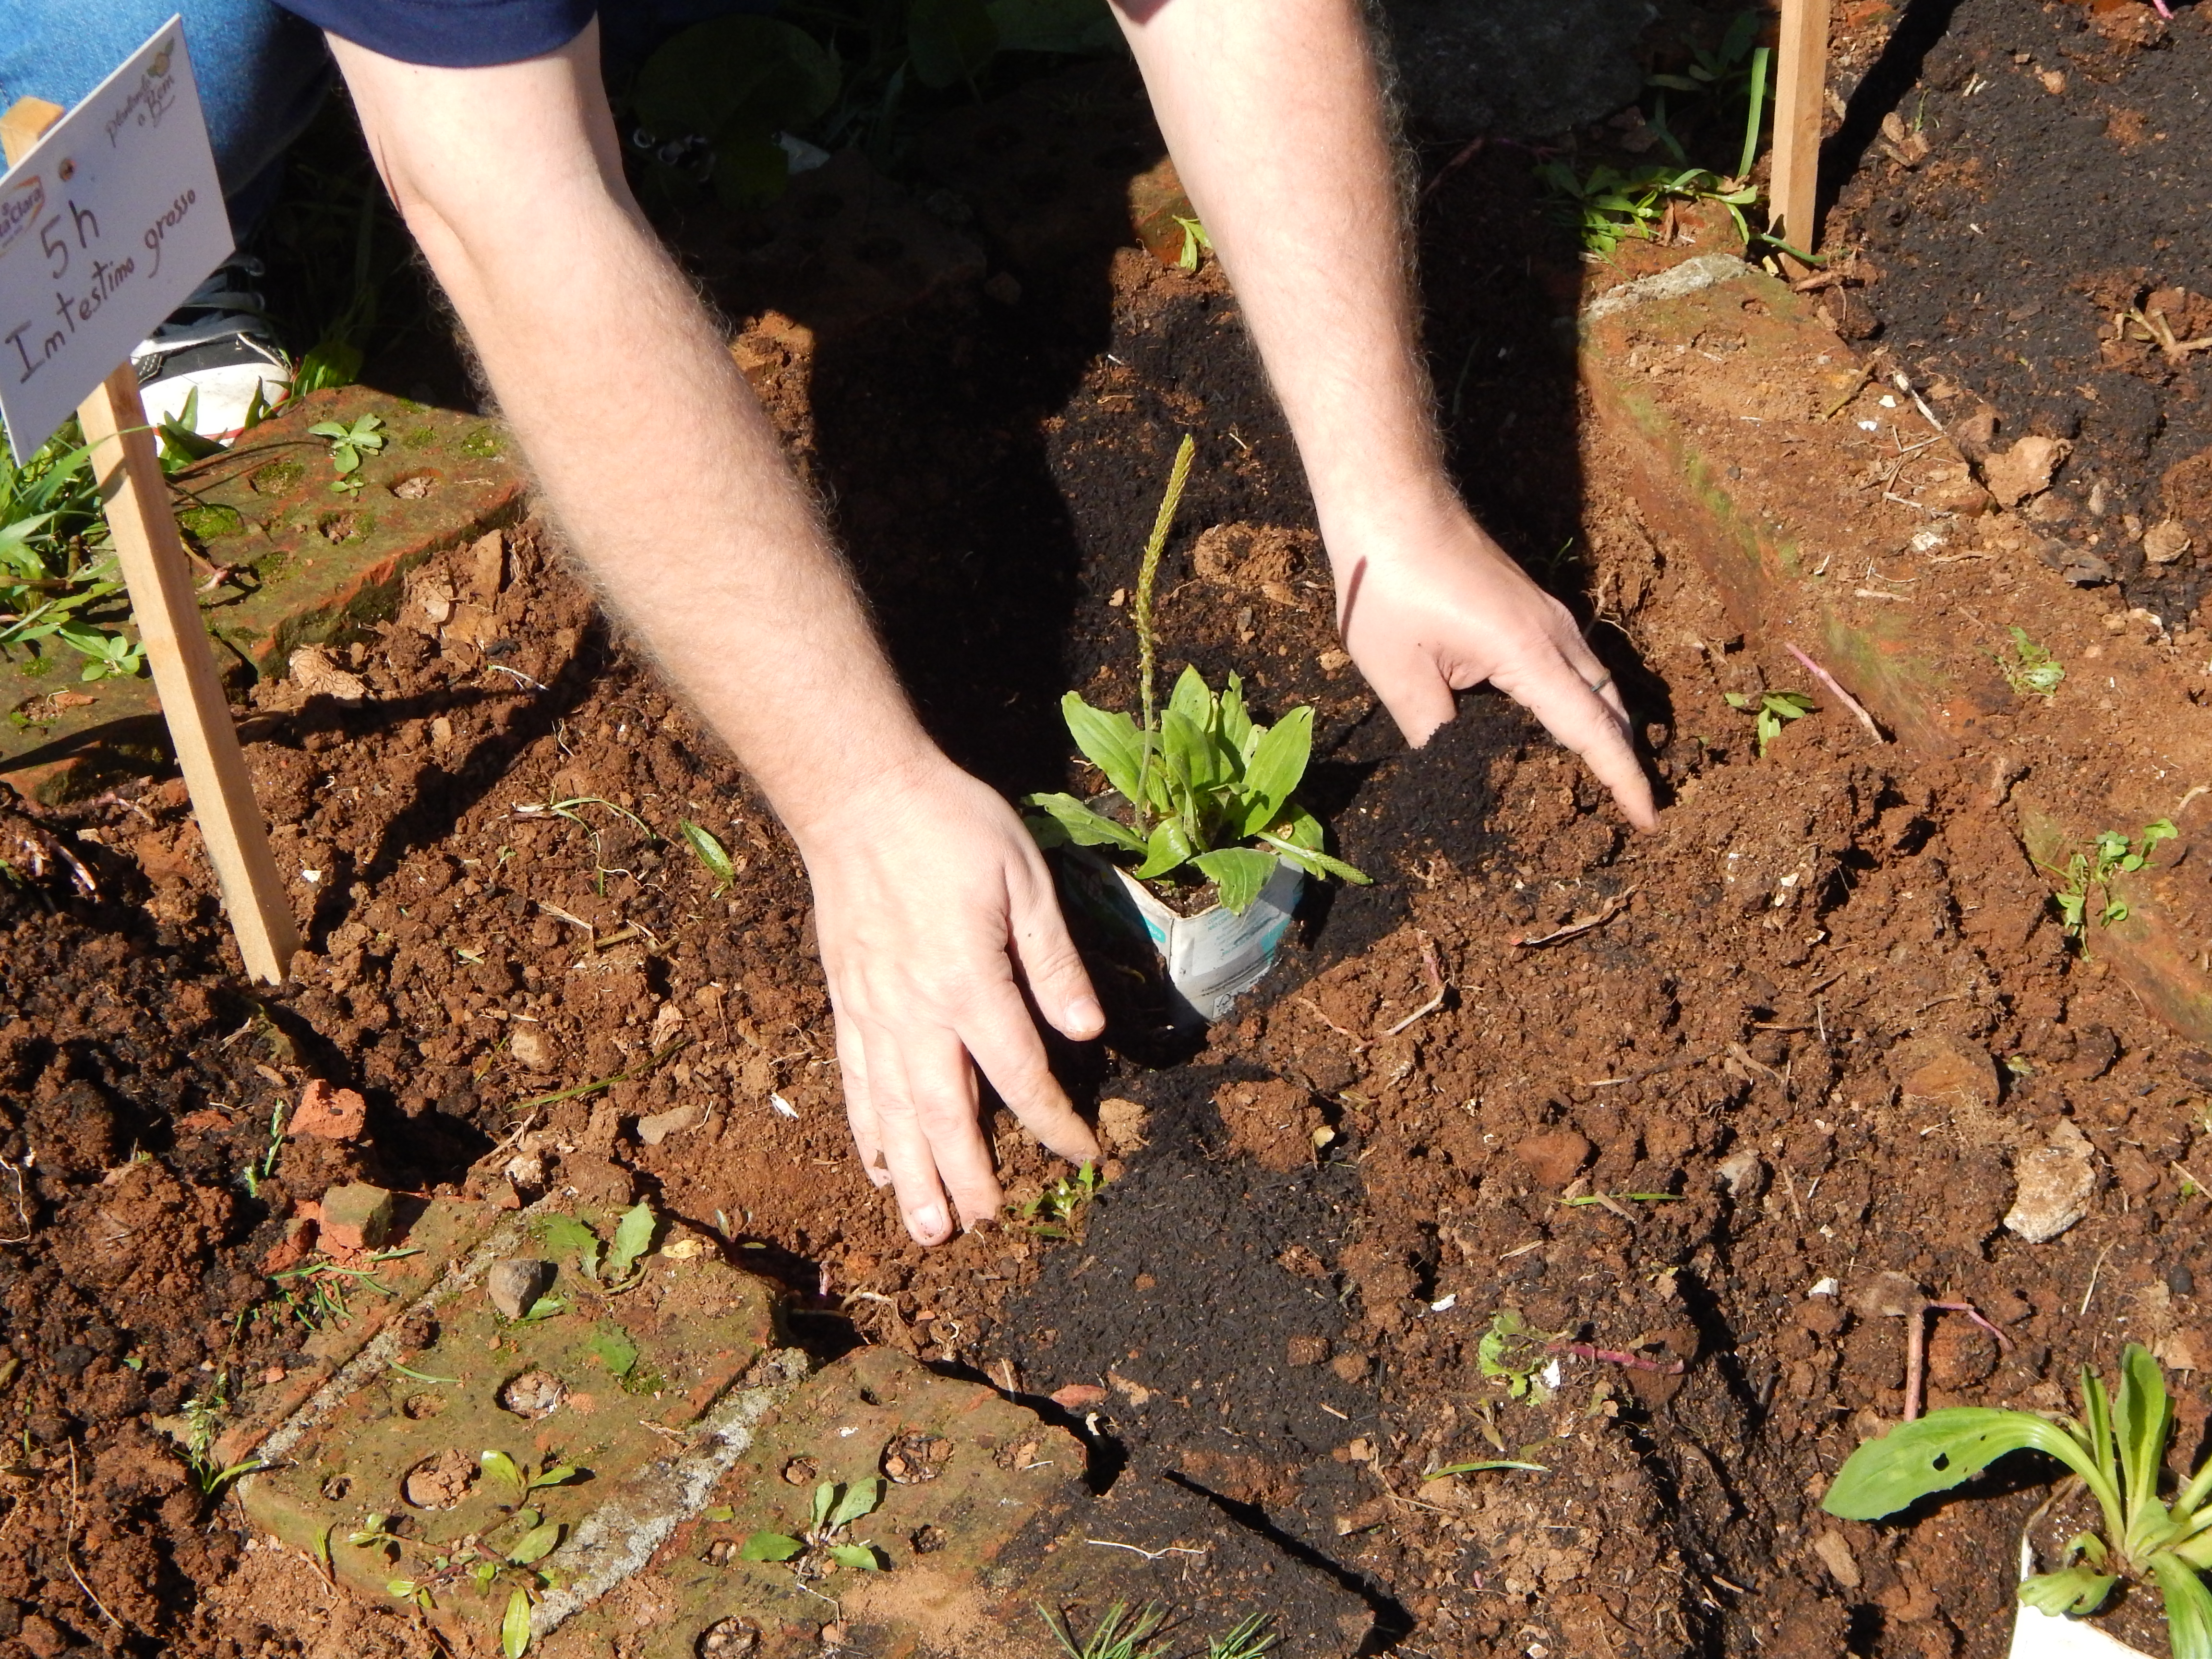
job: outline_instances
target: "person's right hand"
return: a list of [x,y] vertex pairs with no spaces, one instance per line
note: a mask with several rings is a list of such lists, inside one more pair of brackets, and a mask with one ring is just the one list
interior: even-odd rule
[[933,752],[824,819],[795,830],[814,886],[820,957],[830,987],[848,1121],[865,1170],[876,1186],[892,1186],[910,1234],[926,1246],[951,1237],[954,1211],[967,1227],[994,1217],[1004,1200],[978,1122],[978,1068],[1021,1122],[1050,1150],[1078,1164],[1097,1161],[1100,1147],[1051,1072],[1023,988],[1044,1018],[1072,1039],[1096,1037],[1105,1018],[1060,916],[1045,860],[1013,811],[993,791]]

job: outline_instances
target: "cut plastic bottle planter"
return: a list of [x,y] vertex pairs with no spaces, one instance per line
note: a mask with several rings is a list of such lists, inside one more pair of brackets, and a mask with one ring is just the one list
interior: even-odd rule
[[[2088,1620],[2044,1613],[2022,1602],[2017,1607],[2014,1629],[2007,1659],[2150,1659],[2140,1650],[2119,1641]],[[2021,1576],[2023,1581],[2036,1571],[2033,1552],[2025,1537],[2021,1546]]]
[[1304,888],[1305,875],[1285,861],[1279,864],[1254,902],[1240,915],[1217,903],[1189,917],[1176,913],[1123,869],[1093,854],[1070,848],[1062,857],[1073,897],[1106,922],[1148,939],[1160,958],[1184,1024],[1208,1024],[1225,1017],[1236,998],[1255,985],[1273,965]]

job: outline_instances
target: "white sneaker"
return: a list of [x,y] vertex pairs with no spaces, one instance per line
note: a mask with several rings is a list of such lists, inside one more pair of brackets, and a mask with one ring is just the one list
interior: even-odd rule
[[258,259],[234,254],[131,354],[149,419],[155,427],[181,421],[201,437],[225,444],[240,435],[258,409],[264,414],[289,397],[293,369],[266,324],[262,295],[246,284],[264,271]]

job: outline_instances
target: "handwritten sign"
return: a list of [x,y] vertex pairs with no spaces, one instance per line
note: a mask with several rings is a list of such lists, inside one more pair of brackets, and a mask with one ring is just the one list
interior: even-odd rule
[[234,246],[179,17],[173,17],[0,179],[0,411],[16,460],[24,462],[108,374],[231,252]]

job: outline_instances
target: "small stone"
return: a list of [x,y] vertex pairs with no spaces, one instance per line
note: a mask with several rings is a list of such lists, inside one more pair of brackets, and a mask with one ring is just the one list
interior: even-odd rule
[[380,1249],[390,1240],[394,1220],[394,1200],[392,1192],[367,1183],[347,1183],[328,1188],[320,1202],[320,1232],[325,1247],[334,1253],[359,1252]]
[[1334,675],[1349,665],[1352,660],[1350,654],[1342,649],[1332,647],[1319,653],[1316,664],[1324,673]]
[[950,1440],[918,1431],[911,1431],[896,1437],[886,1448],[880,1462],[884,1474],[900,1486],[922,1484],[937,1480],[954,1449]]
[[556,1063],[556,1049],[551,1036],[539,1024],[517,1022],[511,1028],[507,1043],[508,1050],[517,1061],[532,1071],[550,1072]]
[[1109,1396],[1107,1389],[1097,1385],[1086,1383],[1071,1383],[1054,1391],[1048,1397],[1064,1410],[1074,1412],[1094,1407],[1103,1403]]
[[1863,1582],[1861,1571],[1848,1542],[1840,1534],[1832,1531],[1823,1531],[1816,1536],[1812,1547],[1814,1553],[1840,1584],[1847,1590],[1856,1590]]
[[342,701],[362,701],[369,696],[369,688],[362,678],[340,668],[328,653],[320,647],[302,647],[291,653],[288,662],[289,672],[303,693],[311,696],[319,695],[328,696]]
[[1540,1133],[1526,1138],[1515,1146],[1512,1155],[1525,1167],[1538,1187],[1555,1190],[1567,1186],[1592,1152],[1591,1143],[1584,1135],[1572,1129],[1562,1128]]
[[799,1456],[787,1460],[781,1471],[781,1478],[788,1486],[806,1486],[816,1482],[819,1477],[818,1467],[813,1459]]
[[1122,1098],[1108,1098],[1098,1103],[1097,1121],[1100,1135],[1108,1149],[1121,1154],[1140,1149],[1146,1144],[1144,1133],[1148,1115],[1146,1109],[1138,1102]]
[[1768,1179],[1766,1167],[1762,1158],[1753,1151],[1743,1149],[1731,1154],[1718,1164],[1717,1172],[1733,1199],[1746,1202],[1755,1200],[1765,1189]]
[[488,605],[493,602],[505,586],[507,569],[506,552],[503,532],[495,528],[470,546],[467,556],[471,589],[477,601]]
[[1990,492],[2001,506],[2012,507],[2049,489],[2056,470],[2069,453],[2070,446],[2064,441],[2031,434],[2020,439],[2007,451],[1990,453],[1984,463],[1984,478]]
[[2003,1226],[2031,1243],[2041,1243],[2058,1237],[2085,1217],[2098,1182],[2092,1146],[2080,1128],[2069,1120],[2063,1120],[2046,1146],[2023,1153],[2015,1164],[2016,1194],[2014,1205],[2003,1219]]
[[363,1096],[351,1090],[336,1089],[319,1079],[307,1083],[286,1130],[290,1136],[309,1135],[334,1141],[350,1141],[361,1135],[364,1129],[366,1105]]
[[692,1103],[641,1118],[636,1126],[637,1139],[646,1146],[658,1146],[671,1135],[695,1127],[705,1119],[707,1109],[702,1103]]
[[465,1498],[477,1474],[477,1462],[459,1449],[449,1446],[436,1456],[416,1465],[404,1478],[402,1492],[406,1502],[413,1507],[443,1510],[454,1507]]
[[1876,1274],[1852,1291],[1849,1302],[1853,1311],[1863,1317],[1904,1317],[1925,1306],[1926,1298],[1919,1285],[1903,1273],[1889,1270]]
[[2151,563],[2163,566],[2176,562],[2191,550],[2193,543],[2185,526],[2179,520],[2167,520],[2144,530],[2142,544],[2146,560]]
[[525,1372],[505,1384],[498,1394],[501,1407],[521,1417],[535,1420],[549,1416],[567,1401],[568,1390],[560,1378],[540,1369]]
[[1947,1034],[1933,1033],[1911,1037],[1895,1045],[1886,1057],[1886,1066],[1907,1108],[1937,1110],[1952,1118],[1988,1112],[1998,1101],[2000,1086],[1996,1064],[1986,1050],[1964,1039]]
[[553,1263],[540,1260],[513,1259],[496,1262],[486,1274],[485,1287],[487,1296],[501,1316],[509,1321],[521,1320],[552,1283],[556,1270]]

